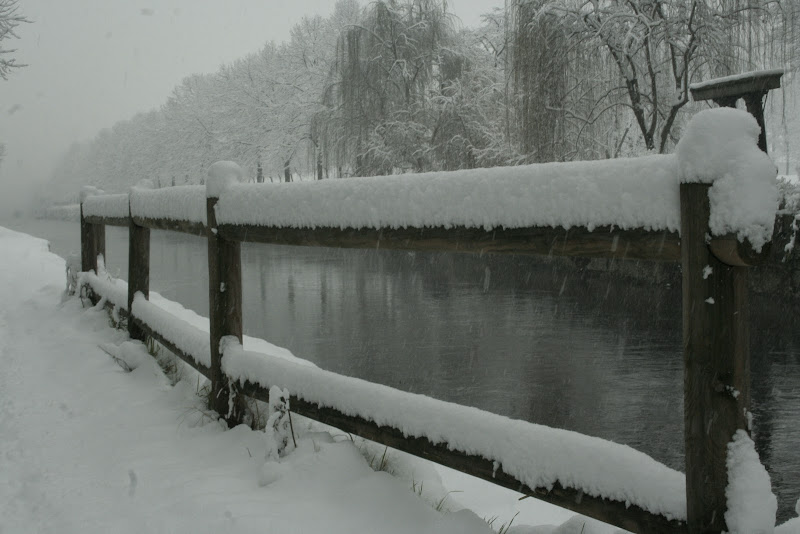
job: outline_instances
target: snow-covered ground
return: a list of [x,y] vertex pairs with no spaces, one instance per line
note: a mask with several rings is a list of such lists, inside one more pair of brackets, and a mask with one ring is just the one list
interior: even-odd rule
[[243,426],[226,431],[204,412],[194,379],[188,378],[172,386],[142,346],[126,345],[126,360],[139,367],[128,374],[100,348],[125,344],[127,335],[110,327],[106,310],[82,307],[80,298],[63,299],[65,265],[62,259],[48,252],[46,241],[0,228],[0,370],[0,531],[5,534],[39,532],[344,532],[491,533],[519,513],[510,532],[553,533],[552,527],[531,528],[524,525],[564,524],[557,532],[593,532],[615,531],[569,512],[529,499],[519,502],[517,494],[390,450],[387,467],[395,476],[371,468],[367,459],[383,452],[297,419],[294,428],[300,436],[297,450],[265,468],[266,435]]
[[[0,388],[0,533],[55,532],[338,532],[491,533],[513,521],[509,534],[611,533],[617,530],[532,499],[518,501],[518,494],[395,451],[384,452],[380,446],[360,442],[296,416],[297,449],[277,461],[266,462],[267,441],[265,433],[242,426],[226,431],[204,411],[196,375],[188,372],[173,386],[142,345],[129,342],[125,333],[110,327],[108,314],[101,308],[84,308],[78,297],[64,298],[64,260],[48,252],[46,241],[0,228]],[[800,518],[775,530],[780,534],[800,534]],[[106,352],[115,353],[136,369],[127,373]],[[386,464],[376,472],[370,465]]]

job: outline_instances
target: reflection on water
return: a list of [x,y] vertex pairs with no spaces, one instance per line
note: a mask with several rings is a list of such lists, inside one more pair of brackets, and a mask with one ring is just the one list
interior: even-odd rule
[[[606,438],[632,446],[673,467],[682,470],[682,372],[680,294],[679,282],[635,283],[601,273],[583,273],[536,258],[300,248],[244,244],[243,249],[244,333],[269,340],[330,370],[514,417]],[[794,446],[800,442],[800,337],[795,310],[776,302],[755,300],[752,312],[752,392],[757,446],[779,496],[781,519],[789,518],[800,493],[800,460]],[[151,233],[151,288],[207,316],[206,240],[167,232]],[[63,255],[79,251],[77,224],[29,221],[21,229],[50,239],[55,252]],[[127,230],[107,228],[107,265],[112,274],[127,276]]]

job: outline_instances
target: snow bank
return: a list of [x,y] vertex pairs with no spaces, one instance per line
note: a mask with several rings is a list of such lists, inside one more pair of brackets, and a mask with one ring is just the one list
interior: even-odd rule
[[208,172],[208,178],[206,182],[206,193],[208,198],[219,198],[223,191],[232,184],[242,181],[244,174],[243,170],[237,163],[230,161],[218,161],[211,165]]
[[138,187],[132,188],[130,196],[131,215],[146,218],[157,218],[206,224],[206,203],[205,186],[186,185],[159,189],[150,189]]
[[114,217],[129,217],[129,198],[127,194],[113,194],[111,195],[87,196],[83,201],[83,212],[84,216]]
[[207,368],[211,366],[210,355],[210,340],[208,332],[195,327],[145,299],[143,293],[137,292],[133,299],[132,309],[133,315],[170,341],[179,349],[186,354],[191,356],[199,363]]
[[499,468],[531,487],[551,487],[556,483],[582,490],[586,493],[636,505],[653,513],[672,519],[686,519],[684,475],[627,446],[565,430],[538,425],[493,414],[480,410],[438,400],[318,369],[299,365],[295,362],[244,350],[232,336],[223,340],[223,371],[235,380],[253,382],[265,387],[278,386],[305,400],[336,409],[346,414],[397,428],[406,436],[425,437],[434,443],[447,443],[450,448],[493,460]]
[[641,158],[547,164],[431,173],[274,184],[235,184],[222,192],[216,208],[217,222],[232,224],[257,224],[281,227],[391,228],[440,226],[447,227],[460,226],[489,229],[540,226],[564,227],[613,225],[625,229],[639,228],[678,231],[680,224],[677,162],[674,156],[649,156]]
[[728,446],[727,466],[728,474],[728,485],[726,489],[727,507],[725,518],[730,534],[772,534],[775,526],[777,507],[777,500],[772,492],[770,479],[766,470],[760,462],[754,443],[744,430],[737,430]]
[[741,240],[747,238],[756,250],[760,251],[763,245],[771,239],[777,207],[776,167],[767,155],[757,148],[757,144],[760,128],[754,118],[745,111],[731,108],[717,108],[701,111],[691,119],[676,149],[681,181],[685,183],[713,183],[709,193],[711,212],[709,223],[714,236],[733,232]]

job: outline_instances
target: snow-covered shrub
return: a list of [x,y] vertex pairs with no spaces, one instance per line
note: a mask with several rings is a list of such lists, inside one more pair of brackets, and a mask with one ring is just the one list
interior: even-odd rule
[[290,452],[295,448],[291,421],[288,390],[273,386],[269,393],[269,414],[265,430],[266,446],[266,460],[276,461]]
[[74,296],[78,288],[78,278],[81,268],[81,258],[76,254],[70,254],[66,260],[66,288],[65,293],[70,296]]

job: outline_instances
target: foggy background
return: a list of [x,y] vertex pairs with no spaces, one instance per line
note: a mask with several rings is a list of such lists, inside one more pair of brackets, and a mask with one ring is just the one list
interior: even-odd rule
[[[331,0],[161,0],[150,2],[117,0],[21,0],[20,12],[33,22],[16,28],[19,38],[3,42],[5,48],[17,49],[11,56],[28,67],[13,70],[7,81],[0,80],[0,143],[6,144],[6,155],[0,166],[0,219],[10,216],[12,211],[29,208],[35,189],[50,178],[56,160],[73,142],[89,140],[100,130],[140,112],[160,107],[183,78],[191,74],[214,72],[221,65],[257,51],[268,41],[288,41],[290,29],[305,15],[330,15],[335,2]],[[503,5],[503,0],[449,0],[448,6],[466,26],[478,26],[481,14]]]

